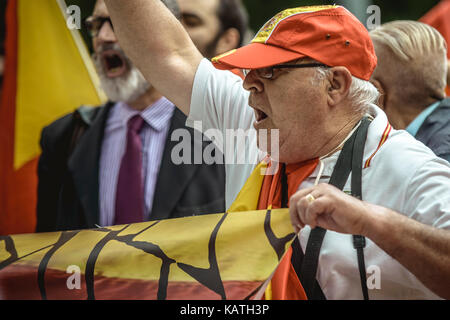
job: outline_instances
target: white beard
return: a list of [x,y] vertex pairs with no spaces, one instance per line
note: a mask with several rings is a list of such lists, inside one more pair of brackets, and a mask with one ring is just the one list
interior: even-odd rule
[[104,70],[104,67],[98,55],[94,55],[93,60],[95,65],[101,82],[101,86],[110,101],[130,103],[134,101],[152,87],[146,80],[140,71],[132,64],[130,60],[117,45],[114,45],[114,49],[122,52],[124,59],[125,59],[129,69],[124,75],[114,78],[109,78]]

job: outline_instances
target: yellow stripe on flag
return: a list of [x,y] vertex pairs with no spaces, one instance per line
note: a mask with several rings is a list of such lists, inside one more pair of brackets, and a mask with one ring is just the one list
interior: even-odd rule
[[[76,298],[79,293],[64,286],[69,275],[65,271],[71,266],[76,266],[83,274],[85,292],[93,298],[107,294],[112,298],[121,297],[125,294],[137,295],[144,299],[156,298],[155,289],[144,292],[134,292],[132,286],[146,285],[150,288],[153,281],[161,298],[180,297],[187,300],[199,298],[187,295],[184,290],[201,293],[201,298],[216,298],[241,299],[249,295],[272,274],[279,263],[279,259],[290,245],[295,236],[290,222],[288,209],[268,210],[206,215],[89,230],[17,235],[0,238],[0,298],[16,297],[26,299],[45,291],[48,297],[57,294],[66,299]],[[27,283],[28,288],[21,288],[20,292],[15,291],[14,281],[22,282],[31,277],[36,280]],[[104,284],[111,283],[111,288]]]
[[100,94],[97,84],[99,83],[84,45],[77,44],[73,34],[79,32],[69,30],[64,17],[57,1],[52,0],[26,1],[18,0],[18,60],[15,133],[14,168],[18,169],[34,157],[38,156],[40,151],[38,141],[42,128],[64,114],[74,111],[77,107],[83,104],[100,104],[104,99],[104,95]]

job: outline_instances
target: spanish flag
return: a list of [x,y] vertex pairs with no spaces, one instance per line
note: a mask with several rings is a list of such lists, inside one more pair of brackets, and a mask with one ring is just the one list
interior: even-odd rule
[[262,294],[266,280],[270,278],[280,261],[296,236],[290,222],[288,209],[264,210],[213,214],[85,230],[6,236],[0,236],[0,299],[89,300],[120,299],[169,300],[225,300],[258,299]]
[[37,180],[37,162],[39,155],[39,137],[42,128],[61,116],[74,110],[81,104],[100,104],[104,99],[102,94],[98,89],[98,79],[86,48],[77,29],[72,30],[67,22],[70,17],[65,4],[62,0],[8,0],[6,13],[5,68],[0,113],[0,234],[10,234],[34,232],[36,220],[35,216]]
[[[445,39],[447,43],[447,47],[449,48],[447,52],[447,57],[450,61],[450,0],[442,0],[418,21],[420,21],[429,25],[433,27],[439,31]],[[450,87],[448,84],[446,92],[447,92],[447,96],[450,96]]]

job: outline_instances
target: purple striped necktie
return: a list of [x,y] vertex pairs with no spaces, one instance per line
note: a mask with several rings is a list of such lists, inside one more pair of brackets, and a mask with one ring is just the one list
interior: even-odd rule
[[119,174],[116,195],[115,217],[114,224],[116,225],[142,222],[144,215],[144,187],[142,173],[142,142],[139,133],[144,124],[143,118],[139,115],[134,115],[128,122],[126,150],[122,159]]

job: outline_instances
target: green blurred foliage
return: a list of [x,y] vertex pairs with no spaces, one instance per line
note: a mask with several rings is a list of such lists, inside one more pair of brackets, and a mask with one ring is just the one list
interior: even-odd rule
[[[274,15],[278,12],[284,9],[300,6],[341,3],[337,0],[248,0],[242,0],[248,10],[250,19],[250,26],[253,31],[258,31],[261,26]],[[395,1],[389,0],[372,0],[371,3],[379,6],[381,10],[381,19],[382,23],[394,20],[402,19],[417,20],[440,1],[438,0],[399,0]],[[95,2],[94,0],[66,0],[68,5],[74,4],[81,7],[83,19],[90,15],[93,9]],[[83,27],[82,33],[87,41],[90,50],[91,48],[90,39]],[[361,1],[359,0],[349,0],[352,1]]]

